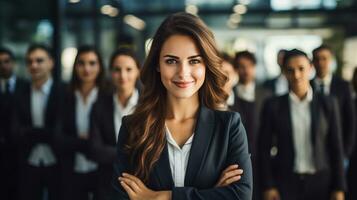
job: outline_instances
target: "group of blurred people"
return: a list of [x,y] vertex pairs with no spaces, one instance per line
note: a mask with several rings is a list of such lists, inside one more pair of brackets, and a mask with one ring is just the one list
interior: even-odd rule
[[[122,117],[133,112],[140,96],[140,63],[133,51],[129,49],[118,49],[111,56],[108,68],[104,67],[101,55],[93,46],[80,46],[73,65],[72,79],[67,85],[53,78],[54,58],[51,50],[47,45],[35,44],[29,47],[26,54],[26,67],[30,76],[30,82],[15,75],[14,70],[16,61],[13,53],[7,48],[0,48],[0,172],[1,176],[0,199],[38,200],[46,198],[50,200],[63,199],[96,199],[103,200],[116,199],[116,194],[111,185],[113,170],[112,166],[116,156],[116,145]],[[233,58],[223,53],[221,70],[227,75],[228,81],[224,89],[229,96],[226,102],[225,109],[239,112],[246,130],[254,171],[254,199],[274,200],[279,199],[327,199],[331,196],[336,199],[356,199],[357,175],[356,134],[355,100],[349,83],[332,74],[330,68],[334,52],[328,47],[323,45],[313,50],[312,62],[304,52],[296,49],[279,51],[277,61],[281,69],[279,76],[260,85],[255,82],[256,59],[254,54],[248,51],[237,52]],[[357,92],[357,71],[352,81],[353,89]],[[316,77],[310,80],[312,66],[316,71]],[[107,68],[111,78],[106,77]]]
[[[252,157],[254,182],[253,199],[275,200],[280,199],[356,199],[356,148],[354,148],[356,141],[356,98],[350,84],[331,72],[331,67],[333,60],[333,51],[327,45],[321,45],[312,52],[313,57],[311,61],[306,53],[297,49],[278,51],[277,61],[281,69],[281,75],[260,85],[255,82],[256,59],[253,53],[246,51],[236,53],[233,59],[223,53],[224,62],[222,68],[233,82],[227,82],[226,91],[229,95],[226,108],[240,113],[246,129]],[[352,83],[354,89],[356,89],[357,70],[356,69]],[[311,79],[312,69],[315,68],[316,76]]]
[[114,52],[110,60],[110,83],[106,80],[104,63],[100,54],[93,46],[83,46],[79,48],[74,64],[72,78],[69,84],[64,84],[54,79],[51,74],[54,67],[54,62],[51,49],[44,45],[37,44],[29,47],[26,56],[26,65],[31,78],[29,82],[25,81],[13,73],[15,60],[12,52],[7,49],[1,49],[0,53],[1,71],[1,168],[1,199],[29,199],[38,200],[46,198],[51,199],[115,199],[115,194],[111,186],[112,164],[116,154],[116,142],[121,123],[122,116],[130,114],[139,99],[139,93],[136,87],[140,69],[140,64],[134,52],[129,49],[120,49]]

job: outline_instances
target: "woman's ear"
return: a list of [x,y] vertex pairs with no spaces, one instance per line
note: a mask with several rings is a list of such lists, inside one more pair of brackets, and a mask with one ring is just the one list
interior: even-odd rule
[[160,67],[156,67],[156,71],[160,73]]

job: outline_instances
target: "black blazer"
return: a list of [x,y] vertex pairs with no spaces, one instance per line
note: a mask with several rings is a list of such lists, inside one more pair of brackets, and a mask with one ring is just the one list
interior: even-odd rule
[[[56,146],[60,153],[64,171],[65,173],[69,173],[73,172],[74,162],[74,158],[75,152],[79,152],[83,153],[86,157],[91,158],[90,148],[90,144],[89,140],[78,139],[78,136],[76,124],[76,99],[75,94],[71,88],[67,88],[64,97],[64,106],[62,107],[63,113],[61,123],[61,131],[56,134]],[[98,93],[97,101],[105,96],[104,91],[103,93],[100,89]]]
[[37,128],[33,127],[32,123],[31,108],[31,84],[27,83],[23,90],[15,96],[15,99],[14,99],[16,107],[13,111],[12,118],[12,132],[14,140],[18,145],[21,153],[20,157],[22,161],[26,162],[30,152],[35,145],[39,143],[45,143],[49,145],[58,157],[57,150],[54,144],[55,136],[60,130],[61,109],[63,104],[64,84],[54,81],[52,86],[50,92],[45,110],[44,123],[45,124],[43,128]]
[[256,141],[259,129],[260,119],[260,115],[263,104],[266,99],[272,96],[272,92],[260,86],[256,86],[255,91],[255,102],[249,102],[242,99],[238,96],[239,91],[237,86],[233,87],[234,95],[234,104],[228,108],[232,111],[235,111],[240,113],[244,126],[246,130],[248,139],[249,147],[250,152],[255,156],[256,150]]
[[278,77],[271,79],[265,81],[262,86],[270,91],[271,91],[272,94],[275,94],[276,92],[276,83],[278,79],[279,75]]
[[[351,196],[350,195],[349,199],[356,199],[357,197],[357,192],[355,189],[357,185],[357,150],[356,145],[351,155],[350,162],[350,163],[347,174],[348,184],[348,189]],[[357,97],[354,101],[355,105],[356,113],[357,111]],[[355,139],[355,144],[357,144],[357,136]]]
[[[262,186],[264,190],[272,187],[276,187],[280,184],[286,184],[290,182],[289,178],[293,173],[295,153],[292,132],[292,122],[290,113],[289,94],[272,98],[266,101],[262,114],[262,121],[258,143],[259,153],[259,163]],[[340,135],[340,126],[336,118],[336,106],[330,97],[314,94],[311,104],[311,137],[313,148],[313,156],[315,165],[317,172],[326,172],[330,173],[333,180],[331,186],[333,190],[345,190],[346,187],[343,166],[343,154],[342,143]],[[277,146],[278,152],[273,163],[270,152],[273,146]]]
[[[172,200],[179,199],[186,200],[190,199],[195,200],[200,199],[211,200],[224,199],[230,200],[237,199],[252,199],[252,170],[250,156],[248,152],[248,147],[245,130],[238,113],[212,110],[202,106],[199,112],[195,133],[191,149],[185,177],[185,187],[175,187],[173,181],[169,164],[168,150],[166,145],[161,156],[154,167],[149,177],[149,182],[147,185],[150,189],[157,190],[172,190]],[[129,117],[124,117],[122,126],[119,135],[117,148],[118,153],[114,168],[113,184],[115,188],[120,194],[123,200],[129,198],[118,182],[117,178],[124,172],[130,172],[134,169],[128,162],[128,155],[124,152],[123,148],[128,136],[128,132],[127,125]],[[233,183],[228,186],[216,188],[214,186],[218,180],[223,170],[231,164],[238,164],[244,171],[242,178],[237,182]]]
[[99,164],[100,182],[101,185],[106,185],[110,188],[111,179],[113,171],[113,164],[116,158],[116,139],[117,141],[115,130],[114,114],[115,106],[114,108],[113,93],[98,100],[93,106],[91,115],[90,142],[90,151],[93,159]]
[[[334,75],[333,74],[330,89],[330,95],[334,96],[337,100],[341,122],[342,130],[342,135],[344,151],[344,155],[347,157],[350,157],[354,146],[355,137],[356,133],[356,127],[355,123],[356,121],[355,110],[353,101],[351,88],[348,82]],[[319,87],[314,79],[311,84],[314,89]]]
[[[12,134],[10,133],[11,129],[11,119],[12,119],[11,115],[15,106],[16,106],[14,100],[14,99],[17,94],[21,94],[21,92],[26,86],[28,84],[27,81],[19,77],[16,77],[15,87],[13,92],[9,94],[5,94],[0,92],[0,152],[1,155],[4,151],[11,149],[13,149],[14,145],[12,140],[11,142],[11,136]],[[6,156],[5,153],[4,156]]]

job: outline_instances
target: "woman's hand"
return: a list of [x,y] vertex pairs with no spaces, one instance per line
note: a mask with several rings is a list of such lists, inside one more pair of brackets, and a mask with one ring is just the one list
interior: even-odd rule
[[270,189],[269,189],[265,191],[264,191],[263,195],[263,199],[266,200],[280,200],[280,196],[279,192],[276,188],[272,188]]
[[331,200],[344,200],[345,198],[344,192],[342,191],[335,191],[332,193]]
[[229,166],[222,172],[220,177],[215,187],[221,187],[226,186],[232,183],[240,180],[241,178],[242,173],[243,175],[243,170],[238,168],[238,165],[234,164],[236,165],[231,165]]
[[121,185],[127,193],[130,199],[131,200],[170,200],[171,198],[171,191],[153,191],[146,187],[140,179],[132,175],[125,173],[121,175],[123,176],[118,178],[119,181]]

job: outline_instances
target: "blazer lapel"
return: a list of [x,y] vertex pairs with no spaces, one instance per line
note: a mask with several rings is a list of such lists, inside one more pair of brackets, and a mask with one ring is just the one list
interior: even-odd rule
[[167,144],[166,144],[161,155],[154,168],[154,172],[156,177],[158,178],[160,185],[161,188],[172,188],[174,185],[169,162],[168,149]]
[[194,134],[193,142],[191,148],[187,167],[185,177],[185,186],[192,186],[204,163],[205,158],[212,136],[214,132],[214,112],[203,106],[201,106],[198,117]]
[[108,123],[108,130],[110,130],[112,131],[107,133],[113,133],[108,137],[112,140],[109,141],[115,141],[115,144],[117,139],[116,137],[115,122],[115,117],[114,113],[115,107],[115,103],[113,99],[113,98],[112,94],[110,99],[111,103],[107,104],[112,106],[104,106],[108,108],[108,110],[106,110],[106,114],[103,116],[108,116],[108,119],[106,120]]
[[26,117],[31,127],[33,123],[32,121],[33,121],[31,113],[31,106],[32,102],[31,97],[31,85],[29,84],[27,84],[24,90],[24,95],[22,96],[21,94],[20,99],[25,98],[23,99],[25,103],[24,104],[23,111],[26,113],[23,113]]
[[291,142],[291,145],[293,151],[294,151],[294,147],[292,145],[294,145],[293,138],[293,134],[292,121],[290,103],[289,94],[287,94],[282,97],[282,105],[280,108],[280,112],[278,113],[281,113],[280,117],[281,121],[281,125],[284,126],[285,124],[286,132],[289,135],[286,137],[290,138],[290,140],[286,142]]
[[312,145],[314,146],[316,141],[317,125],[318,124],[320,115],[319,114],[319,104],[316,93],[313,97],[313,99],[310,105],[311,119],[311,133]]

